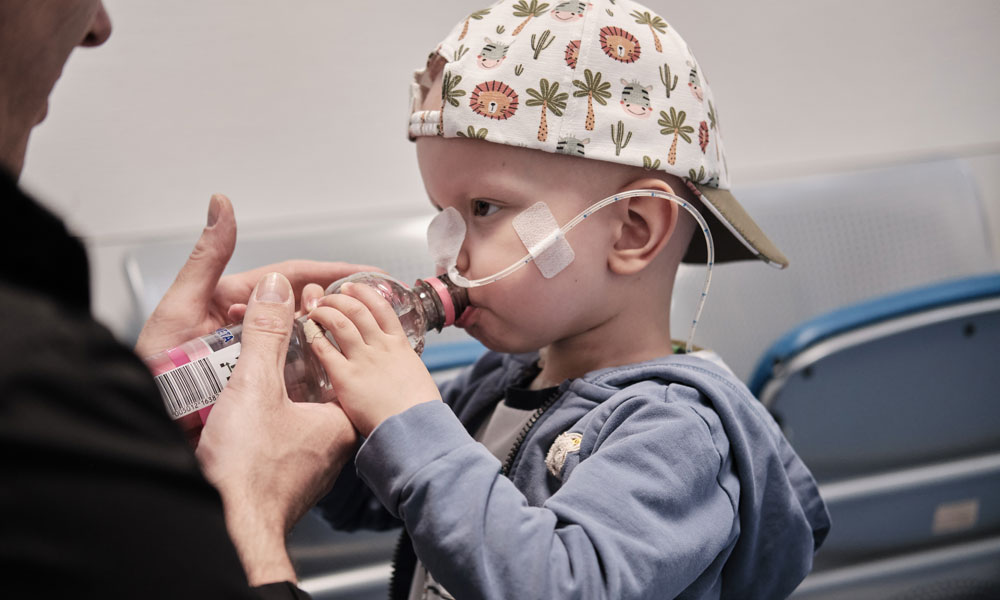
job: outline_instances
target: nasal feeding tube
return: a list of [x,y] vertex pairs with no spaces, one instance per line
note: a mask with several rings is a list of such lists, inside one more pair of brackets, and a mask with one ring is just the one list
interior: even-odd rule
[[[528,249],[528,254],[495,274],[482,278],[470,280],[459,274],[456,266],[458,253],[464,240],[465,224],[458,210],[450,207],[435,217],[428,229],[428,240],[431,251],[436,257],[440,268],[446,269],[451,281],[461,287],[478,287],[499,281],[531,262],[539,263],[538,258],[548,251],[557,248],[555,261],[549,261],[548,270],[539,265],[545,278],[551,278],[571,262],[573,257],[572,250],[565,239],[566,234],[584,220],[599,210],[626,198],[652,196],[673,202],[691,214],[700,226],[706,242],[707,258],[705,281],[691,325],[685,348],[688,353],[692,352],[694,334],[708,294],[714,263],[714,244],[711,232],[705,219],[689,202],[675,195],[656,190],[643,189],[628,191],[605,198],[585,209],[560,228],[542,201],[523,212],[534,211],[533,224],[520,228],[515,218],[515,229]],[[539,223],[550,228],[546,231],[539,230]]]

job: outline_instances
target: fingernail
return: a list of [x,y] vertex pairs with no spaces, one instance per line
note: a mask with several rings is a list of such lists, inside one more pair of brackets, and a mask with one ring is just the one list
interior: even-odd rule
[[274,272],[265,276],[258,284],[255,299],[260,302],[279,303],[283,303],[287,302],[290,296],[291,290],[290,286],[286,279],[278,273]]
[[210,200],[206,225],[208,227],[214,226],[218,220],[221,211],[222,201],[218,194],[213,194]]
[[318,306],[319,299],[318,298],[314,298],[309,300],[306,304],[306,310],[311,312],[313,310]]

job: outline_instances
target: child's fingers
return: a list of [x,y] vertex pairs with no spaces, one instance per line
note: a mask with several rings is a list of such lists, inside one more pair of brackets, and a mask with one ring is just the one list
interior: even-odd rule
[[[312,352],[316,355],[331,381],[335,380],[336,374],[344,372],[347,360],[343,353],[327,339],[325,332],[322,330],[310,332],[307,328],[308,343]],[[327,312],[335,309],[321,307],[310,314],[310,318],[320,327],[331,332],[329,321]]]
[[349,359],[359,350],[366,345],[361,333],[353,321],[339,309],[335,307],[328,306],[324,299],[317,308],[310,313],[309,317],[329,334],[333,339],[343,356]]
[[351,320],[360,333],[365,343],[370,344],[376,343],[383,332],[371,311],[362,301],[350,295],[339,293],[323,297],[320,302],[321,305],[330,306],[338,310]]
[[346,295],[354,297],[364,304],[369,310],[380,329],[387,334],[394,335],[406,335],[399,319],[391,305],[383,296],[369,286],[351,283],[347,283],[342,287],[341,292]]
[[313,283],[309,283],[303,287],[301,297],[300,314],[307,314],[318,306],[318,302],[324,295],[324,290],[320,285]]

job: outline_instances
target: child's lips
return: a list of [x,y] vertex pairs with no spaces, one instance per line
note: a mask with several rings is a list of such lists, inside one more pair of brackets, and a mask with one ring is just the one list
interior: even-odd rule
[[472,306],[468,306],[454,323],[461,328],[466,328],[475,317],[479,310],[478,308]]

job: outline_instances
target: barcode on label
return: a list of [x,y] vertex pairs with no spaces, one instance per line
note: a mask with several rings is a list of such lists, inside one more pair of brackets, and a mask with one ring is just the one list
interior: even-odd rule
[[211,364],[210,360],[206,357],[179,367],[155,377],[156,384],[164,401],[171,418],[175,419],[198,410],[213,403],[225,385]]

